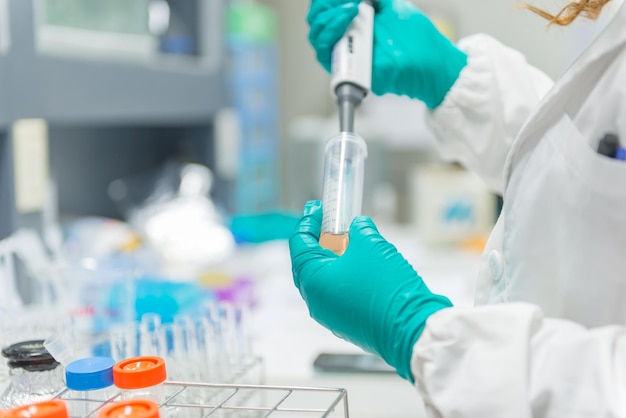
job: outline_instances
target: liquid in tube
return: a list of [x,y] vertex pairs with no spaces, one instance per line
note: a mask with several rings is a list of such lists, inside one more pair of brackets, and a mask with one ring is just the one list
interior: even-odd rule
[[352,221],[354,217],[361,214],[364,172],[364,165],[367,154],[366,142],[357,134],[349,132],[342,132],[341,134],[330,139],[325,145],[325,160],[323,186],[323,216],[321,234],[319,242],[321,246],[341,255],[345,252],[349,241],[348,232]]
[[334,234],[326,232],[323,232],[320,236],[319,244],[324,248],[328,249],[332,251],[338,255],[342,255],[347,248],[348,244],[348,233],[340,234]]

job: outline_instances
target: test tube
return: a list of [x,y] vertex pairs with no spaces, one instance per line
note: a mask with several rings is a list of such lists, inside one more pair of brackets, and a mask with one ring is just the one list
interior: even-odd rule
[[158,405],[150,400],[135,399],[133,400],[128,400],[114,403],[102,409],[98,415],[98,418],[159,418],[160,414]]
[[113,385],[113,367],[116,361],[112,358],[106,357],[91,357],[76,360],[68,364],[65,369],[66,382],[67,388],[71,390],[68,406],[70,416],[81,418],[87,416],[115,394],[115,388]]
[[132,323],[114,327],[110,333],[110,346],[111,356],[114,360],[119,361],[136,356],[140,354],[138,347],[138,339],[140,335],[139,326],[135,323]]
[[157,314],[151,313],[147,313],[142,316],[140,326],[140,355],[149,356],[158,356],[162,355],[164,343],[161,338],[161,334],[159,330],[161,326],[161,317]]
[[199,370],[198,365],[201,360],[199,354],[197,334],[195,324],[191,317],[187,315],[179,315],[174,318],[174,333],[173,338],[174,357],[176,358],[179,369],[178,371],[181,375],[183,381],[199,381]]
[[330,250],[339,255],[343,254],[348,245],[348,234],[350,225],[354,217],[361,213],[365,159],[367,155],[367,147],[365,141],[357,134],[350,132],[343,132],[328,141],[325,146],[325,159],[322,198],[323,208],[323,218],[320,238],[319,242],[321,246]]
[[122,389],[121,397],[125,400],[130,399],[148,399],[153,401],[160,405],[164,403],[164,391],[162,383],[166,380],[167,376],[165,362],[162,357],[150,356],[140,356],[120,361],[113,366],[113,378],[115,386]]
[[202,370],[201,375],[203,381],[221,381],[222,379],[221,368],[220,367],[221,363],[218,358],[219,354],[216,329],[212,321],[207,317],[201,317],[199,324],[199,337],[201,341],[202,353],[205,360],[201,364]]

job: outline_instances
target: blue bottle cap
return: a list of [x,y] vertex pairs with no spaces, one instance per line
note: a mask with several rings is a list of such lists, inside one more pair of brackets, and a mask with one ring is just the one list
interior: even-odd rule
[[112,370],[115,363],[114,359],[106,357],[91,357],[74,361],[66,366],[65,370],[67,387],[72,390],[83,391],[102,389],[113,385],[113,374]]

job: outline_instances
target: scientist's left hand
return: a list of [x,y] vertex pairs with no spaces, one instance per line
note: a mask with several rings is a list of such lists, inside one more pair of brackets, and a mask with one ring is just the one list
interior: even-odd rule
[[377,354],[395,369],[400,376],[413,381],[410,364],[413,347],[425,326],[426,320],[431,314],[453,305],[447,298],[432,293],[412,267],[396,248],[383,238],[372,221],[365,217],[357,217],[351,225],[348,248],[341,257],[318,245],[321,227],[322,210],[320,201],[310,201],[305,207],[304,214],[290,240],[290,247],[294,282],[308,306],[311,317],[340,337],[355,344],[365,350]]

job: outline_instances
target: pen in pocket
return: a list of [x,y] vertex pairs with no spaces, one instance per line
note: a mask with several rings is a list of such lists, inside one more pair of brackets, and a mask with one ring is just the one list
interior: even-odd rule
[[626,149],[620,146],[620,142],[618,136],[612,133],[607,133],[601,139],[598,144],[597,152],[602,155],[620,160],[626,160]]

